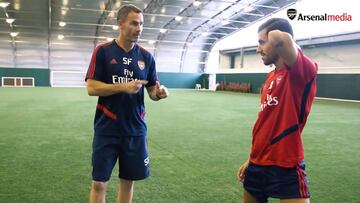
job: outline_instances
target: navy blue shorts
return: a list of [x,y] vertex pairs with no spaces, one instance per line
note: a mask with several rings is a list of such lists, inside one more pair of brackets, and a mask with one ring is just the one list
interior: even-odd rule
[[119,165],[119,172],[118,177],[122,179],[131,180],[139,180],[147,178],[150,174],[148,151],[147,145],[147,141],[146,136],[132,136],[114,137],[98,136],[94,136],[93,142],[92,163],[93,168],[92,172],[92,176],[93,180],[105,182],[109,180],[113,169],[117,160]]
[[296,166],[292,168],[285,168],[277,166],[261,166],[250,163],[248,167],[245,171],[244,184],[244,189],[248,192],[260,203],[267,202],[268,197],[276,198],[281,199],[304,198],[309,198],[310,196],[307,177],[305,170],[305,165],[303,161]]

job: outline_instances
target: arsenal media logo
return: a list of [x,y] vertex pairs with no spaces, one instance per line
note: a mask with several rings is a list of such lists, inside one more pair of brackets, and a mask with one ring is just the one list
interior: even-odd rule
[[139,60],[138,63],[138,67],[142,70],[144,70],[145,66],[145,62],[141,60]]
[[287,11],[287,15],[290,20],[292,20],[296,17],[297,13],[297,10],[295,9],[288,9]]

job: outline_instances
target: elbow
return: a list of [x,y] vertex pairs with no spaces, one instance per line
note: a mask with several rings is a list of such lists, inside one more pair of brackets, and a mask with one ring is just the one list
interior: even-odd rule
[[89,96],[96,96],[96,92],[94,88],[87,86],[87,91]]
[[94,92],[90,91],[88,91],[88,95],[91,96],[96,96]]
[[89,92],[88,91],[88,95],[91,96],[96,96],[95,93]]

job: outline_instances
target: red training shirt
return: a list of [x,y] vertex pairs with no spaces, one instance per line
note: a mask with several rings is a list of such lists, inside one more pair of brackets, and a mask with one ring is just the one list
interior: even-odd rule
[[274,70],[269,73],[263,88],[258,118],[253,128],[253,137],[250,158],[250,162],[260,165],[275,165],[289,168],[294,166],[304,159],[304,155],[301,134],[306,122],[314,98],[316,93],[316,76],[318,68],[316,64],[303,54],[299,48],[296,62],[291,68],[285,67],[278,70]]

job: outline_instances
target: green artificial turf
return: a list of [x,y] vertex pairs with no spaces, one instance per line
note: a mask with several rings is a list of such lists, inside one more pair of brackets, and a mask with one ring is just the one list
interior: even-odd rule
[[[146,117],[148,125],[148,141],[150,153],[151,177],[146,180],[136,182],[133,202],[157,203],[204,202],[208,203],[241,202],[242,196],[242,185],[236,181],[236,172],[240,164],[247,159],[250,147],[252,126],[256,118],[259,105],[259,95],[224,92],[213,92],[189,90],[173,90],[168,99],[157,102],[146,99]],[[0,202],[88,202],[88,196],[91,180],[91,151],[93,120],[97,98],[88,96],[84,88],[0,88]],[[328,203],[345,202],[360,202],[360,169],[360,104],[329,101],[320,101],[316,100],[303,133],[305,149],[305,159],[310,182],[311,201]],[[115,202],[118,184],[116,167],[109,184],[107,202]]]

